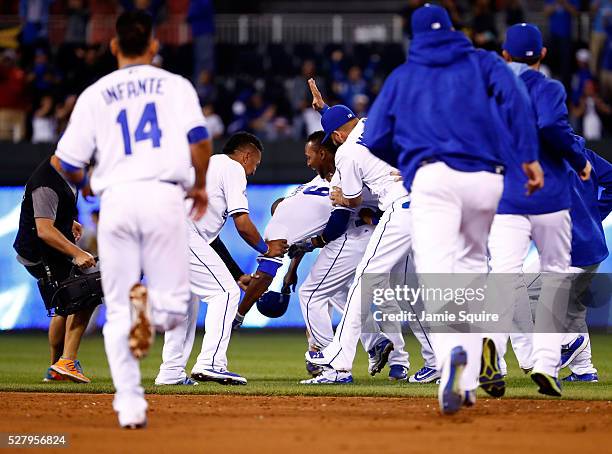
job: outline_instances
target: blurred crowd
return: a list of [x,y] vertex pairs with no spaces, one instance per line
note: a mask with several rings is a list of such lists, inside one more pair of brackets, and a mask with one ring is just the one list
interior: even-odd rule
[[[404,8],[398,12],[403,21],[404,43],[342,44],[255,44],[234,45],[214,43],[214,13],[212,0],[177,0],[191,29],[192,41],[186,46],[163,45],[155,64],[190,78],[194,82],[213,137],[219,137],[240,130],[248,130],[267,140],[304,137],[320,127],[319,116],[311,108],[306,81],[313,76],[331,103],[343,102],[361,116],[365,116],[386,75],[404,59],[411,38],[410,23],[411,12],[423,4],[425,0],[407,0]],[[115,68],[107,44],[88,44],[91,0],[14,0],[2,5],[1,15],[19,14],[21,25],[17,47],[4,49],[0,56],[0,140],[54,142],[65,126],[77,96],[87,86]],[[455,28],[466,33],[477,47],[499,51],[506,27],[529,19],[533,12],[544,13],[548,52],[545,71],[563,82],[568,92],[568,106],[573,126],[590,140],[598,140],[609,131],[612,113],[612,0],[541,0],[537,2],[522,0],[441,0],[441,4],[450,12]],[[117,11],[137,8],[149,10],[158,25],[167,21],[169,4],[175,14],[178,6],[171,0],[109,0]],[[60,44],[50,45],[47,28],[50,14],[62,14],[66,21],[64,36]]]

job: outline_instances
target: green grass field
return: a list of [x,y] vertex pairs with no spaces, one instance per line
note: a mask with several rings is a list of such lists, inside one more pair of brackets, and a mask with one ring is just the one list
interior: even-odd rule
[[[303,334],[299,332],[261,332],[245,331],[234,334],[229,351],[230,369],[247,377],[249,381],[247,386],[224,386],[212,383],[202,383],[196,387],[174,386],[158,387],[153,384],[161,358],[162,339],[158,335],[152,352],[142,363],[143,383],[148,393],[199,394],[303,395],[404,397],[408,396],[435,397],[437,386],[390,382],[387,378],[387,369],[374,378],[368,377],[366,353],[359,349],[353,372],[356,384],[339,386],[306,386],[298,384],[299,380],[306,378],[303,356],[306,344]],[[80,352],[80,358],[87,376],[92,379],[92,383],[86,385],[63,382],[49,384],[41,382],[49,361],[45,333],[0,333],[0,391],[112,393],[113,389],[101,335],[96,335],[84,338]],[[599,334],[592,337],[595,364],[599,371],[600,382],[593,384],[564,384],[564,399],[612,400],[612,335]],[[518,398],[540,398],[532,381],[520,371],[512,353],[507,356],[509,369],[507,397]],[[408,337],[407,342],[412,361],[412,372],[421,367],[422,363],[415,338]],[[202,343],[199,334],[188,367],[189,372]],[[562,377],[570,372],[564,369]]]

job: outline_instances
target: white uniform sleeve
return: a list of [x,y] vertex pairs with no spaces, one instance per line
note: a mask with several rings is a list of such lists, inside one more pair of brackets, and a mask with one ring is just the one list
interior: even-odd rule
[[[336,161],[336,173],[339,173],[343,195],[349,199],[355,198],[361,195],[363,187],[363,173],[353,153],[342,153]],[[358,152],[361,150],[355,150]]]
[[181,104],[179,107],[181,114],[181,118],[185,134],[188,134],[193,128],[202,127],[206,128],[207,124],[200,105],[198,96],[192,84],[186,79],[182,78],[183,83],[181,87]]
[[96,124],[91,105],[88,101],[87,90],[78,98],[71,116],[66,130],[60,139],[55,153],[60,159],[68,164],[79,168],[83,168],[90,163],[92,157],[96,149],[96,144],[94,126]]
[[227,211],[228,217],[238,213],[248,213],[249,209],[246,191],[247,180],[243,168],[237,163],[234,165],[228,165],[225,170],[223,176],[223,186],[227,207]]

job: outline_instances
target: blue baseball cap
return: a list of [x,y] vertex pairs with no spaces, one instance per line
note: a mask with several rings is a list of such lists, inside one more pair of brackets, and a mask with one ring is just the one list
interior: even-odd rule
[[512,57],[521,58],[527,58],[540,56],[543,46],[543,41],[541,32],[537,27],[531,24],[523,23],[511,26],[507,31],[506,38],[502,48],[507,51]]
[[327,141],[333,132],[345,124],[352,119],[356,118],[356,116],[351,109],[344,105],[336,105],[327,109],[322,115],[321,122],[325,134],[323,142]]
[[428,3],[414,11],[411,19],[412,33],[415,35],[427,32],[444,30],[448,31],[452,30],[453,26],[449,16],[446,10],[439,6]]

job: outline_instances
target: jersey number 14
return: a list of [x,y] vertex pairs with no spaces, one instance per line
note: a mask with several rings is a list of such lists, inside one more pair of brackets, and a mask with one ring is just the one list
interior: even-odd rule
[[[152,102],[145,105],[144,110],[134,133],[134,141],[137,142],[147,140],[151,140],[154,148],[160,147],[160,140],[162,136],[162,132],[159,128],[158,123],[155,103]],[[129,128],[126,109],[122,109],[118,115],[116,121],[120,124],[123,138],[125,155],[132,155],[130,130]]]

